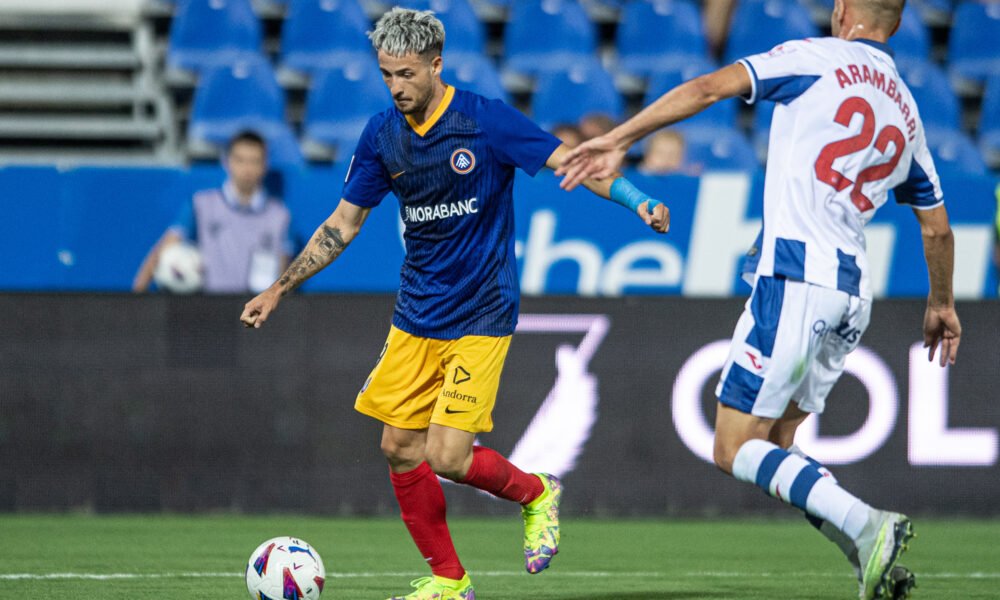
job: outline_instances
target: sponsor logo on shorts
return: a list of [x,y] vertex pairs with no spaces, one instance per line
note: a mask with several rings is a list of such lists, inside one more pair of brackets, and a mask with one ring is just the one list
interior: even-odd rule
[[471,374],[465,369],[461,366],[457,366],[453,379],[453,383],[460,384],[465,382],[471,379]]
[[450,398],[456,400],[472,404],[477,404],[478,400],[476,396],[469,395],[460,393],[461,392],[450,390],[443,390],[441,394],[444,397]]
[[451,414],[466,413],[470,412],[470,410],[454,410],[449,406],[447,407],[446,407],[444,412],[447,414]]

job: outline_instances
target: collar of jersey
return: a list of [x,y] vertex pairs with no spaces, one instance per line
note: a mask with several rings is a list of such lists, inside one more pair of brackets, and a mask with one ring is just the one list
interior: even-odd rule
[[262,188],[258,188],[251,197],[249,204],[245,205],[240,201],[238,193],[235,186],[232,181],[227,179],[224,183],[221,189],[223,199],[226,204],[234,209],[246,212],[261,212],[265,207],[267,199]]
[[405,115],[406,120],[415,132],[422,137],[434,126],[448,108],[453,98],[455,91],[454,86],[446,85],[446,90],[440,103],[427,120],[423,124],[419,124],[409,115]]
[[853,40],[853,41],[861,43],[868,45],[885,53],[891,57],[894,57],[894,52],[892,48],[887,44],[872,40],[866,39],[858,38]]

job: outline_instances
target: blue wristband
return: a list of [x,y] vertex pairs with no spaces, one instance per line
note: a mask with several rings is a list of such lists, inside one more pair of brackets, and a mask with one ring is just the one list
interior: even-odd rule
[[648,201],[647,212],[651,215],[656,206],[660,205],[660,202],[651,198],[633,185],[630,181],[623,177],[619,177],[613,181],[610,190],[610,199],[615,202],[630,209],[632,212],[636,212],[642,203]]

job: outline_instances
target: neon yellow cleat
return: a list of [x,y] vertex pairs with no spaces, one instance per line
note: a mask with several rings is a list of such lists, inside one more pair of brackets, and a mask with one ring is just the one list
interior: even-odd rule
[[892,599],[895,593],[895,583],[892,579],[893,571],[898,559],[908,547],[908,542],[914,535],[910,519],[903,514],[876,511],[869,523],[858,545],[860,564],[865,565],[862,579],[861,600]]
[[524,543],[525,566],[528,573],[535,574],[547,568],[552,558],[557,554],[560,539],[559,522],[559,507],[563,487],[559,479],[552,475],[535,473],[541,480],[545,489],[541,495],[529,504],[522,507],[522,513],[525,528]]
[[393,596],[387,600],[475,600],[475,592],[467,572],[460,581],[434,576],[421,578],[411,581],[410,585],[416,589],[412,592],[404,596]]

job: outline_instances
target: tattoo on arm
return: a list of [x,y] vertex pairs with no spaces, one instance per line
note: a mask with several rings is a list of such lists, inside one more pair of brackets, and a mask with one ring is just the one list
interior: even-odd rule
[[279,280],[283,296],[295,289],[307,279],[322,269],[339,256],[347,246],[340,229],[324,224],[316,233],[308,245],[291,264]]

